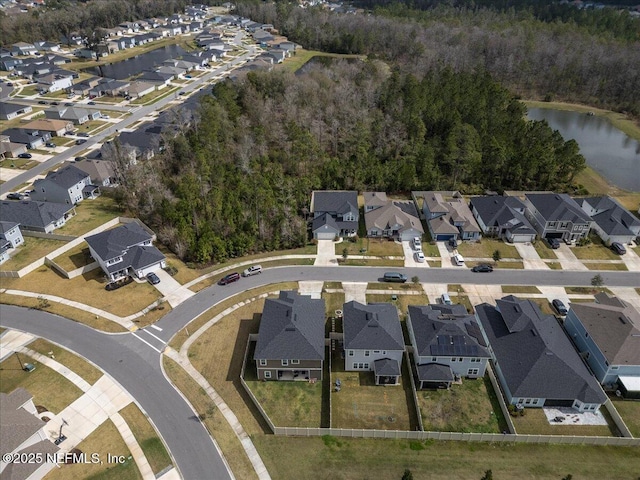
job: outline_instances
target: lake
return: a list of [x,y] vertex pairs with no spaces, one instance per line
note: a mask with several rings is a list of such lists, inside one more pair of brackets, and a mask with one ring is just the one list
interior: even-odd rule
[[100,67],[94,67],[83,70],[94,75],[121,80],[139,74],[145,70],[151,70],[156,66],[169,59],[182,56],[187,53],[184,49],[177,45],[169,45],[131,58],[110,64],[107,64]]
[[615,127],[607,119],[596,116],[590,116],[585,113],[537,108],[529,108],[527,117],[534,120],[546,120],[552,129],[559,131],[566,140],[573,139],[579,144],[581,153],[585,158],[588,165],[602,175],[611,183],[621,188],[632,191],[640,191],[640,143]]

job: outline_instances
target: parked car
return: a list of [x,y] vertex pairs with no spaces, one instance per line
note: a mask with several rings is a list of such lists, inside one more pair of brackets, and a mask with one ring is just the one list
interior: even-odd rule
[[184,91],[180,91],[179,94],[181,96],[185,95],[186,92]]
[[59,102],[55,101],[50,103],[52,104],[50,105],[59,105]]
[[89,138],[90,136],[89,134],[84,132],[81,132],[77,134],[78,137]]
[[458,242],[456,238],[450,238],[448,242],[450,246],[454,249],[456,249],[458,246]]
[[29,159],[33,158],[32,157],[32,154],[26,153],[22,153],[18,155],[18,158]]
[[149,282],[153,285],[156,285],[160,283],[160,278],[154,273],[152,272],[148,274],[147,273],[146,277]]
[[420,251],[422,250],[421,245],[421,238],[419,237],[414,237],[412,241],[412,244],[414,248],[416,251]]
[[41,101],[38,101],[38,103],[44,105],[48,105],[48,102],[43,100],[39,100]]
[[262,273],[262,269],[261,265],[254,265],[244,270],[242,274],[243,277],[246,277]]
[[12,87],[15,85],[11,82],[9,82],[8,81],[7,86]]
[[77,139],[75,142],[76,145],[80,145],[86,143],[87,141],[88,140],[81,139]]
[[620,255],[622,255],[626,254],[626,248],[621,243],[617,242],[613,242],[611,245],[611,249],[616,253]]
[[91,101],[87,103],[89,104],[87,105],[93,105],[97,104],[93,101]]
[[15,200],[21,200],[25,197],[24,196],[22,193],[12,192],[13,193],[9,193],[6,198],[8,199]]
[[491,272],[493,271],[493,267],[491,265],[485,264],[480,264],[475,266],[470,270],[473,272]]
[[63,105],[65,106],[73,106],[73,103],[70,103],[68,102]]
[[415,260],[419,263],[424,263],[425,261],[425,256],[423,252],[420,251],[415,253]]
[[74,160],[77,162],[84,160],[86,158],[83,156],[76,156]]
[[555,309],[559,314],[563,316],[567,315],[568,311],[568,310],[562,301],[558,299],[554,299],[553,301],[552,299],[552,304]]
[[389,282],[404,283],[408,280],[407,279],[406,275],[396,272],[386,272],[383,277],[384,282]]
[[455,265],[458,266],[464,266],[465,262],[465,260],[463,256],[459,254],[455,254],[452,258]]
[[443,293],[440,299],[442,304],[448,305],[452,305],[452,302],[448,293]]
[[557,249],[560,247],[560,243],[559,239],[555,238],[545,238],[545,240],[550,248],[553,249]]
[[218,283],[218,285],[227,285],[234,282],[239,280],[241,278],[239,273],[235,272],[233,272],[223,277]]
[[45,145],[46,147],[51,148],[55,148],[56,146],[56,144],[52,142],[47,142]]

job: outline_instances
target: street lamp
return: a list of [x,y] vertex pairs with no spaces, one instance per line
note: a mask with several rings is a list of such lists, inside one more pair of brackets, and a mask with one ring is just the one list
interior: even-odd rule
[[64,425],[67,425],[68,427],[68,422],[67,424],[66,420],[62,419],[62,422],[60,426],[59,434],[58,438],[54,441],[55,445],[58,445],[68,438],[62,434],[62,429]]

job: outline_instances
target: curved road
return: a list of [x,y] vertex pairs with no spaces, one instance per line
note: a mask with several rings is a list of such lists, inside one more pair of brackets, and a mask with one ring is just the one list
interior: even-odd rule
[[[223,300],[251,288],[286,281],[314,280],[377,282],[388,268],[376,267],[325,267],[290,266],[266,269],[262,275],[250,277],[225,287],[213,286],[198,293],[174,309],[154,325],[163,331],[142,329],[134,333],[116,334],[104,334],[76,322],[48,313],[5,305],[1,307],[1,326],[25,331],[51,340],[91,360],[123,386],[139,403],[149,415],[167,444],[183,477],[187,480],[200,480],[205,478],[222,479],[231,478],[224,461],[202,425],[186,402],[163,375],[160,350],[173,335],[201,313]],[[440,283],[468,283],[526,285],[588,286],[595,272],[501,270],[488,274],[474,274],[465,269],[402,269],[409,278],[417,274],[421,282]],[[600,272],[606,285],[637,287],[640,283],[640,272]]]

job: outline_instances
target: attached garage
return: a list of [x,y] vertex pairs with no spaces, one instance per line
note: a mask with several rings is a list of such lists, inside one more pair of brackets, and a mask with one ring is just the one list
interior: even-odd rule
[[573,399],[568,400],[564,399],[546,399],[544,405],[546,407],[573,407],[574,401]]

